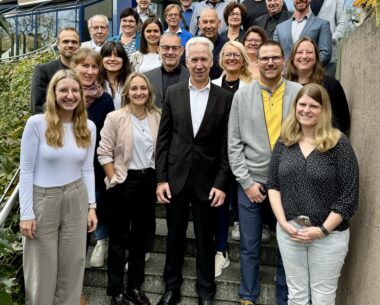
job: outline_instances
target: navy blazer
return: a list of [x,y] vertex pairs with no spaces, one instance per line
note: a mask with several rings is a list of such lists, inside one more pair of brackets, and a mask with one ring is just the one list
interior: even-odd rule
[[208,201],[210,191],[213,187],[226,192],[229,173],[227,150],[227,138],[228,120],[232,99],[232,94],[222,88],[211,83],[208,101],[202,122],[196,135],[194,136],[191,116],[189,82],[185,81],[169,87],[167,91],[158,133],[156,152],[156,168],[157,182],[168,182],[172,195],[178,195],[184,188],[187,180],[191,179],[195,195],[199,200]]
[[[305,26],[299,38],[307,36],[314,40],[317,44],[319,48],[320,61],[324,65],[329,64],[332,54],[332,36],[329,22],[323,19],[317,17],[312,13],[308,18]],[[289,57],[294,43],[292,36],[292,26],[293,18],[291,18],[277,25],[273,38],[273,40],[280,42],[284,50],[286,61]]]

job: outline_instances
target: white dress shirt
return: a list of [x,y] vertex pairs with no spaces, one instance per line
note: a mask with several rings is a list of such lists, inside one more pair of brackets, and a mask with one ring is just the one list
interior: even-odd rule
[[211,84],[209,79],[207,86],[201,89],[198,89],[193,86],[190,78],[189,80],[190,103],[191,116],[193,129],[194,138],[198,131],[203,119],[207,104],[209,96]]
[[302,32],[308,20],[309,17],[310,19],[310,16],[312,13],[310,8],[309,11],[301,20],[297,20],[293,15],[292,29],[292,33],[293,43],[294,43],[299,39]]

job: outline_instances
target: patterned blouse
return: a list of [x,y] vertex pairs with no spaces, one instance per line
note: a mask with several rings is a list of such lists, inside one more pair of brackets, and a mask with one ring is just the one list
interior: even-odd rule
[[268,189],[277,189],[281,194],[281,199],[286,218],[288,221],[302,215],[310,217],[311,223],[315,226],[321,226],[329,215],[331,211],[338,213],[343,217],[342,223],[337,226],[335,230],[342,231],[349,227],[349,221],[356,211],[358,205],[359,183],[359,174],[358,163],[355,154],[347,137],[342,134],[336,146],[326,152],[322,153],[315,149],[305,158],[298,143],[287,148],[281,140],[277,141],[273,153],[270,165],[267,185]]

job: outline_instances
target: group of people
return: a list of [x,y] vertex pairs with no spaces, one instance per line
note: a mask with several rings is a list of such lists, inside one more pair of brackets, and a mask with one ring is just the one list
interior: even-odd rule
[[[57,36],[58,59],[36,66],[31,83],[32,117],[27,121],[21,143],[20,227],[24,243],[24,274],[27,305],[74,305],[80,302],[86,254],[91,231],[95,233],[96,245],[90,260],[91,267],[102,267],[107,256],[108,293],[112,305],[150,305],[150,300],[142,290],[145,265],[154,241],[156,202],[165,206],[168,233],[164,273],[165,291],[157,305],[174,305],[180,303],[185,236],[191,209],[196,240],[196,288],[200,305],[212,305],[216,292],[215,280],[230,263],[227,250],[230,210],[234,220],[233,238],[240,241],[241,284],[239,289],[240,305],[255,305],[260,295],[259,266],[263,227],[269,228],[269,236],[276,235],[279,249],[276,277],[276,296],[278,305],[334,305],[339,274],[349,247],[349,221],[358,206],[358,163],[346,134],[351,122],[344,89],[334,77],[334,47],[342,33],[342,1],[294,0],[294,13],[288,12],[282,0],[246,0],[242,3],[219,0],[206,0],[195,5],[189,0],[181,0],[181,5],[169,4],[164,11],[166,27],[149,8],[150,0],[138,0],[136,9],[126,8],[120,14],[120,35],[109,38],[108,18],[97,14],[87,21],[91,40],[81,44],[78,32],[73,28],[63,28]],[[328,21],[317,16],[333,12],[336,16]],[[124,288],[124,270],[128,270],[127,284]]]

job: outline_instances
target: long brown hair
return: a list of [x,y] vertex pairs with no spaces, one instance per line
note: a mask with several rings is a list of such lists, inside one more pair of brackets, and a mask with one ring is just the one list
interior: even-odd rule
[[299,143],[303,135],[300,123],[298,121],[296,115],[296,109],[299,99],[305,95],[313,99],[321,105],[321,111],[319,119],[314,129],[314,144],[317,150],[321,152],[325,152],[334,147],[337,143],[341,135],[340,131],[332,126],[332,113],[330,101],[328,93],[321,85],[315,84],[307,84],[300,90],[292,104],[290,112],[283,125],[281,136],[282,140],[286,146],[290,146]]
[[72,116],[73,130],[76,143],[79,147],[85,148],[89,146],[91,142],[91,134],[87,124],[87,114],[83,92],[83,88],[79,78],[72,70],[61,70],[55,73],[50,82],[48,87],[45,108],[45,116],[47,123],[47,128],[45,134],[46,141],[48,145],[57,148],[62,147],[64,135],[63,124],[59,115],[58,106],[56,102],[56,95],[55,91],[58,83],[65,78],[75,80],[79,84],[81,101],[75,109]]
[[308,37],[301,37],[294,45],[291,51],[287,67],[287,79],[293,81],[297,82],[298,80],[298,73],[297,69],[294,64],[294,61],[297,50],[301,43],[306,41],[311,43],[313,45],[316,59],[316,62],[313,68],[313,70],[310,76],[310,83],[322,84],[323,76],[324,78],[324,73],[320,60],[319,53],[319,49],[315,41]]

